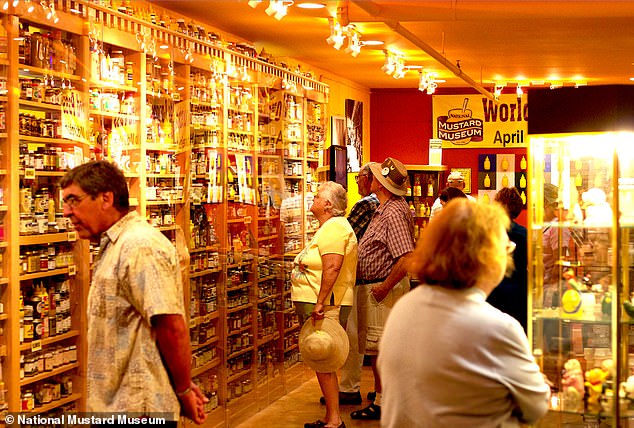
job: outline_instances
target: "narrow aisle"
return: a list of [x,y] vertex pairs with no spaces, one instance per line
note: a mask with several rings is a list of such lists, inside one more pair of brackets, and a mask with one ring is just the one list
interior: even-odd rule
[[[293,391],[274,402],[258,413],[234,428],[302,428],[306,422],[312,422],[323,417],[325,413],[325,407],[319,404],[321,393],[316,377],[312,378]],[[380,428],[380,421],[363,421],[350,419],[350,412],[366,406],[370,403],[365,399],[368,392],[373,389],[373,379],[370,367],[363,367],[361,392],[365,401],[360,405],[349,405],[341,406],[342,418],[348,428],[360,427],[367,428]]]

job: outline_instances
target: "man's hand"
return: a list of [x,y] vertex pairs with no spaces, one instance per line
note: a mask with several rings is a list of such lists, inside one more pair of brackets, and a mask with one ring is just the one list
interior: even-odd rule
[[210,401],[209,399],[203,395],[199,387],[192,382],[190,386],[190,390],[185,394],[178,397],[181,404],[181,410],[182,414],[190,419],[197,424],[201,424],[206,420],[207,416],[204,411],[204,404]]
[[383,287],[383,284],[375,286],[370,290],[370,292],[374,297],[378,304],[379,303],[386,298],[390,290]]

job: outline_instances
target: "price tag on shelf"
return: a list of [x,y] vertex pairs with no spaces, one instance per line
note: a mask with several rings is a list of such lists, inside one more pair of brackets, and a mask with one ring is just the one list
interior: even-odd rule
[[35,179],[35,168],[25,168],[24,177],[26,179]]
[[212,318],[211,314],[208,314],[204,316],[204,322],[206,323],[211,322]]
[[77,240],[77,238],[76,231],[70,231],[69,233],[68,231],[67,239],[69,242],[73,242]]
[[251,224],[252,220],[252,217],[250,216],[245,216],[244,219],[244,224]]
[[191,318],[189,322],[189,327],[190,329],[196,327],[197,323],[197,318]]
[[37,351],[41,351],[42,347],[42,345],[41,340],[31,341],[31,351],[33,352]]
[[76,275],[76,265],[69,265],[68,270],[69,268],[69,275],[72,276]]

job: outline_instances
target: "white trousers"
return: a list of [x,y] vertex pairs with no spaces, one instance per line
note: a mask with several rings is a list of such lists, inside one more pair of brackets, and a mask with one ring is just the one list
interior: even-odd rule
[[349,354],[345,363],[341,370],[339,386],[339,391],[350,393],[360,392],[361,376],[364,355],[358,352],[358,334],[357,311],[357,301],[358,291],[360,286],[355,286],[354,291],[353,304],[352,309],[347,321],[346,330],[350,344]]

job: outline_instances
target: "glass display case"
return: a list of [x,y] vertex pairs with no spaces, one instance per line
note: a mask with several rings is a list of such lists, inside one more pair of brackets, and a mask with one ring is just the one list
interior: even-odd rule
[[529,227],[529,328],[529,338],[537,361],[553,386],[551,410],[540,426],[592,427],[599,426],[627,427],[634,426],[634,308],[632,302],[634,263],[634,154],[631,148],[634,138],[633,132],[589,132],[531,135],[529,153],[530,200],[528,217]]

